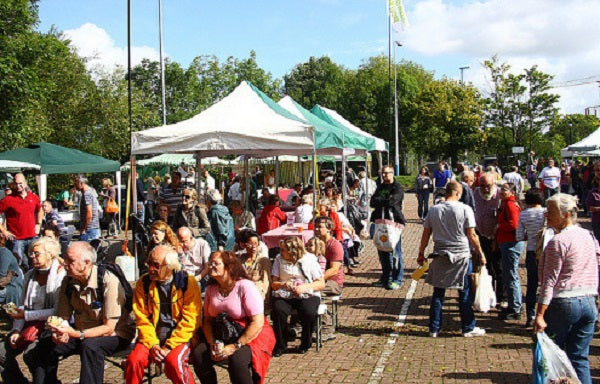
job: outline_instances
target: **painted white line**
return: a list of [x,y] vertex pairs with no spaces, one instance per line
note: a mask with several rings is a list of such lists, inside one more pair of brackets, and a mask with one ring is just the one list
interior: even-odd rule
[[[383,373],[389,357],[392,353],[399,334],[395,332],[390,334],[385,346],[384,347],[373,371],[368,384],[379,384],[379,383],[383,377]],[[395,324],[395,326],[400,327],[404,325],[409,308],[418,283],[417,281],[411,279],[411,283],[404,302],[401,309],[398,320]]]

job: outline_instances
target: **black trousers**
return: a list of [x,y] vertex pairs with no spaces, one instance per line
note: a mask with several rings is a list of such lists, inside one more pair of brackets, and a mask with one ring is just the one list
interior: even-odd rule
[[35,357],[29,361],[26,361],[33,376],[33,384],[55,384],[58,382],[57,377],[59,358],[80,354],[81,366],[79,384],[102,384],[104,376],[104,358],[124,349],[130,344],[130,340],[125,339],[118,336],[107,336],[103,337],[87,338],[82,341],[78,339],[71,338],[66,344],[55,344],[50,337],[42,338],[35,349]]
[[7,337],[0,345],[0,366],[1,376],[4,383],[17,384],[27,384],[28,382],[19,366],[17,359],[18,355],[22,353],[24,361],[31,361],[33,354],[38,343],[37,339],[34,343],[27,346],[25,350],[12,348],[9,341],[9,337]]
[[[246,344],[227,359],[227,367],[231,384],[251,384],[260,382],[260,377],[253,372],[252,365],[252,356],[250,347]],[[196,374],[202,384],[217,384],[217,376],[211,354],[210,347],[205,338],[201,330],[199,332],[201,341],[194,349],[192,353],[192,363]]]
[[298,316],[302,329],[300,348],[307,349],[312,346],[312,335],[315,329],[317,316],[318,307],[321,299],[317,296],[312,296],[305,299],[295,298],[291,299],[273,298],[271,315],[276,341],[275,349],[284,350],[287,346],[287,337],[289,325],[288,318],[291,314],[293,308],[298,311]]
[[504,292],[504,287],[502,277],[502,259],[500,249],[493,250],[494,244],[493,239],[486,238],[477,232],[483,252],[487,261],[487,269],[493,280],[492,282],[496,295],[497,303],[504,301],[506,296]]

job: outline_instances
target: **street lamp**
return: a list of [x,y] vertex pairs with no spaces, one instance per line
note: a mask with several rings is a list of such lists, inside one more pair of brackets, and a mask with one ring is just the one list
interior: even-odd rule
[[397,76],[396,53],[396,46],[402,47],[402,44],[397,41],[394,41],[393,61],[394,67],[394,110],[395,144],[395,175],[399,177],[399,169],[400,171],[399,162],[399,135],[398,112],[397,87]]
[[471,68],[468,66],[462,66],[464,67],[459,67],[460,72],[461,76],[461,84],[464,84],[464,79],[463,74],[464,76],[464,70]]

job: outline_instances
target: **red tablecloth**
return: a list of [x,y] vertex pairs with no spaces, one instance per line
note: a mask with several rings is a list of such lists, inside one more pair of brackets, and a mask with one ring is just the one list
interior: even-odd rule
[[[272,230],[267,232],[262,235],[262,239],[269,249],[279,247],[280,241],[290,236],[294,236],[301,237],[305,245],[314,235],[313,231],[309,231],[307,224],[296,223],[292,226],[284,225]],[[300,233],[299,229],[301,226],[303,229]]]

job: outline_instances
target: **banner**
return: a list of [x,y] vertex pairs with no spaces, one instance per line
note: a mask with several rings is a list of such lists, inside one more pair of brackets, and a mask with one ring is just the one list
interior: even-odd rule
[[388,10],[393,32],[393,37],[396,42],[400,43],[400,33],[408,28],[409,24],[403,4],[402,0],[388,0]]

